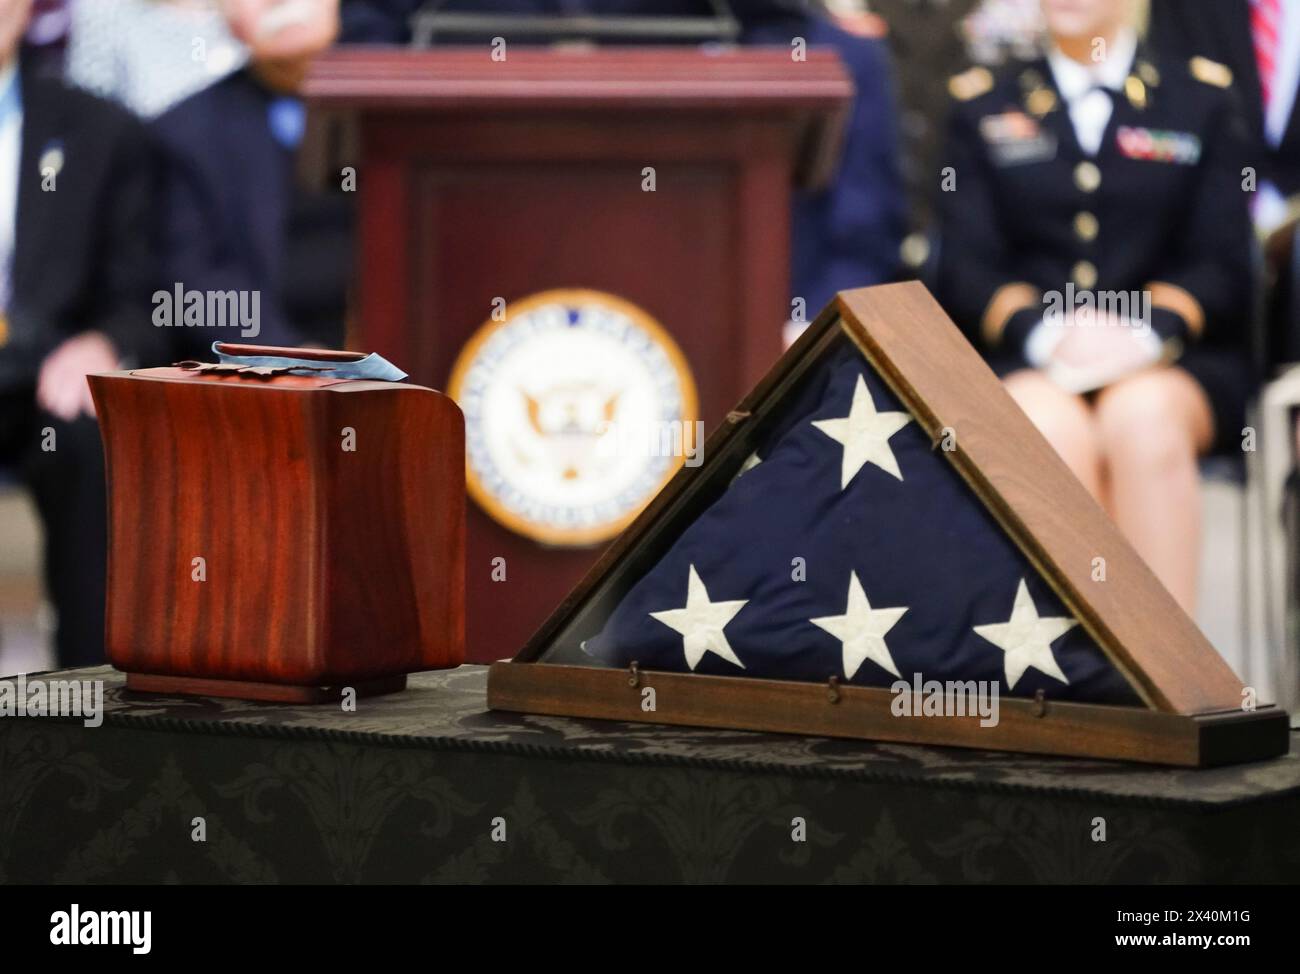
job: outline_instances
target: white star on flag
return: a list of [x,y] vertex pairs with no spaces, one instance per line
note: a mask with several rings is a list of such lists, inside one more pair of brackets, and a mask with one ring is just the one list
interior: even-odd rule
[[900,676],[885,641],[884,637],[907,611],[907,607],[872,609],[855,571],[850,573],[846,610],[843,615],[814,618],[810,622],[841,640],[843,666],[846,679],[852,679],[864,660],[871,660],[895,676]]
[[730,646],[723,629],[749,600],[711,602],[707,591],[693,564],[689,568],[687,603],[684,608],[649,613],[651,617],[682,634],[685,655],[689,668],[693,671],[706,652],[712,652],[742,668],[745,668]]
[[845,488],[862,467],[868,463],[874,464],[901,481],[903,478],[896,459],[888,443],[889,439],[912,419],[907,412],[878,412],[863,378],[860,374],[857,379],[849,415],[841,418],[813,422],[813,426],[843,446],[841,489]]
[[732,477],[730,483],[734,483],[738,479],[746,473],[760,465],[762,461],[756,451],[750,454]]
[[973,631],[1005,652],[1005,673],[1008,686],[1013,689],[1029,666],[1066,684],[1070,682],[1057,664],[1050,643],[1078,624],[1070,617],[1040,617],[1027,587],[1026,581],[1022,578],[1019,583],[1010,620],[1005,623],[976,626]]

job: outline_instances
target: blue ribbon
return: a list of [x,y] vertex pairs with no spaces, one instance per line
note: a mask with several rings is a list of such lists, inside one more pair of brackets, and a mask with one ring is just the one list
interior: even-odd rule
[[356,361],[337,363],[310,359],[273,356],[244,356],[227,354],[218,350],[219,342],[214,342],[212,349],[222,364],[271,367],[281,369],[298,369],[311,370],[310,374],[328,378],[377,380],[384,381],[401,381],[407,378],[407,374],[376,353],[371,353]]

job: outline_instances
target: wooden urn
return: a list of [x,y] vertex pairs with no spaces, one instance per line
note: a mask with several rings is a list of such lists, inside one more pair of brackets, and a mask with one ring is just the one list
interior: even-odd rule
[[[152,368],[89,377],[102,428],[108,478],[109,542],[106,642],[109,661],[127,674],[128,689],[294,702],[315,702],[403,689],[408,672],[453,667],[464,661],[465,454],[463,418],[455,402],[435,390],[399,382],[341,378],[269,368],[184,365],[188,367]],[[350,353],[291,351],[294,356],[344,363],[364,358]],[[259,354],[289,354],[290,350],[258,349]]]

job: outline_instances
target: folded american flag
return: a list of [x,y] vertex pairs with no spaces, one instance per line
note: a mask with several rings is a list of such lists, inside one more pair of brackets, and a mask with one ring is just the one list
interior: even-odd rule
[[596,636],[583,643],[587,654],[610,665],[709,674],[825,682],[831,675],[857,685],[888,687],[900,679],[998,681],[1000,694],[1109,703],[1138,704],[1137,695],[991,516],[943,455],[856,350],[846,346],[820,364],[792,395],[753,457],[718,500],[684,531],[660,562],[633,586]]

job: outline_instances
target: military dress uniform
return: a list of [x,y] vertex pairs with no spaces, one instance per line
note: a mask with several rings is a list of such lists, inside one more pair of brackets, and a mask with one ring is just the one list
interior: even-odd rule
[[1108,291],[1150,295],[1150,326],[1161,342],[1164,358],[1185,368],[1205,389],[1214,411],[1217,447],[1238,440],[1253,382],[1247,339],[1252,299],[1251,233],[1243,181],[1244,127],[1231,92],[1229,69],[1203,58],[1164,63],[1139,47],[1120,91],[1109,92],[1114,106],[1095,154],[1081,147],[1047,59],[1013,63],[995,73],[979,66],[951,79],[952,111],[942,173],[953,182],[941,194],[936,285],[941,302],[1000,375],[1027,366],[1025,344],[1053,296]]

